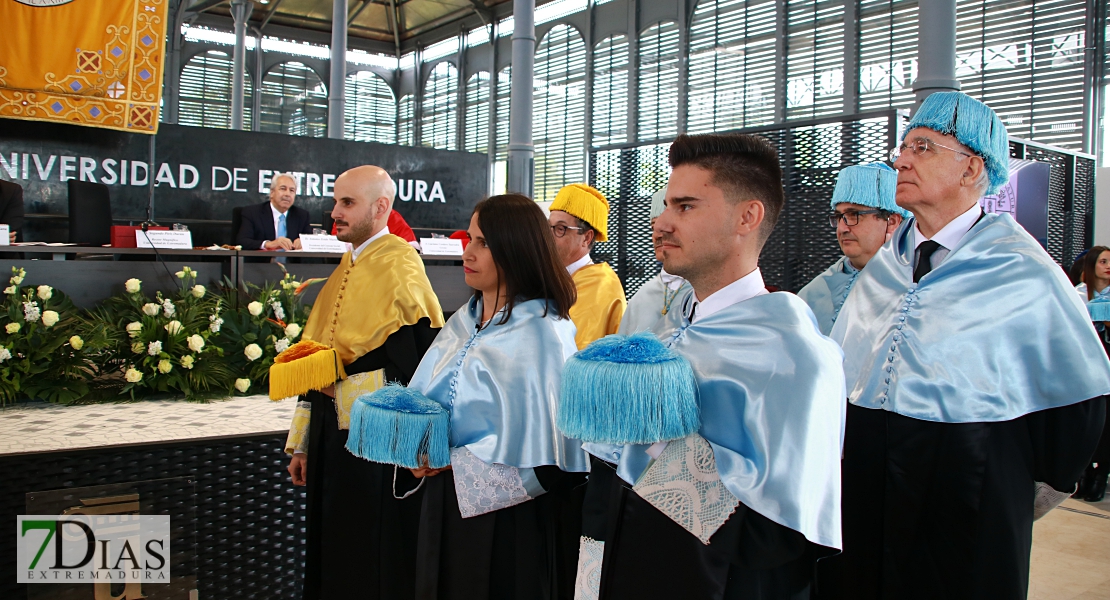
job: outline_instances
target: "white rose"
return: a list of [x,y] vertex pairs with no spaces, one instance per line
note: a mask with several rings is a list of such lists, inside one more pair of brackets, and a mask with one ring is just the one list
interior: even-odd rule
[[249,303],[247,308],[249,312],[252,316],[258,316],[263,312],[264,306],[260,302],[254,301]]
[[192,355],[187,355],[180,358],[180,363],[183,368],[188,370],[193,368],[195,359]]
[[72,348],[78,351],[82,349],[84,342],[82,338],[78,336],[74,335],[69,338],[69,342]]
[[142,377],[142,373],[136,369],[130,367],[125,374],[125,378],[127,382],[134,383],[141,381]]
[[141,322],[131,322],[126,326],[126,330],[131,338],[137,337],[140,333],[142,329],[142,326]]
[[125,282],[125,291],[128,293],[138,293],[141,288],[141,279],[133,278],[129,279]]
[[158,371],[164,374],[169,373],[172,369],[172,363],[167,359],[163,359],[159,361],[157,367]]
[[205,286],[197,284],[193,287],[191,291],[192,295],[196,298],[201,298],[205,295],[206,291]]
[[161,309],[161,306],[155,303],[148,303],[142,306],[143,313],[149,316],[154,316],[158,314]]
[[165,330],[171,335],[175,335],[182,331],[183,327],[179,321],[175,320],[170,322],[164,326]]
[[280,354],[286,350],[290,345],[290,340],[287,338],[283,338],[275,341],[275,351]]
[[142,354],[146,350],[146,346],[141,342],[136,342],[132,344],[131,349],[134,354]]
[[186,275],[187,274],[183,271],[179,271],[175,273],[176,277],[180,279],[184,279]]
[[17,287],[13,285],[4,289],[4,294],[9,295],[15,295],[18,291]]
[[254,361],[261,357],[263,353],[261,348],[256,344],[252,343],[245,347],[244,354],[249,361]]
[[201,352],[205,345],[205,341],[203,337],[197,334],[188,337],[187,340],[188,347],[194,352]]
[[14,285],[20,285],[23,281],[24,279],[23,275],[18,275],[11,278],[10,279],[10,283]]
[[52,296],[52,287],[47,285],[41,285],[37,287],[37,295],[39,299],[44,300],[49,300]]
[[237,378],[234,384],[235,389],[242,393],[246,393],[249,388],[251,384],[250,380],[246,378]]
[[0,347],[0,362],[8,361],[12,356],[10,352],[7,348]]
[[151,356],[157,356],[161,353],[162,349],[162,345],[161,341],[156,340],[149,343],[147,347],[147,353]]
[[295,323],[291,323],[285,327],[285,332],[286,336],[291,340],[296,338],[301,332],[301,326]]
[[17,322],[13,322],[6,325],[5,329],[8,334],[12,334],[16,333],[21,329],[21,325]]
[[51,327],[56,324],[59,320],[59,315],[56,311],[48,310],[43,312],[41,317],[43,324],[47,327]]

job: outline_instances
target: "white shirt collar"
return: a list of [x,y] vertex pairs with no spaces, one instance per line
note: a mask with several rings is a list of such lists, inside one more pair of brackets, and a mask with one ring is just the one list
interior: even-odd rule
[[685,279],[680,276],[670,274],[661,268],[660,275],[662,281],[666,288],[673,290],[677,290],[685,283]]
[[277,210],[273,203],[268,201],[270,207],[275,221],[280,218],[279,217],[288,213],[283,213]]
[[588,253],[567,267],[568,272],[572,277],[576,271],[580,269],[593,263],[589,253]]
[[372,236],[352,251],[351,261],[352,265],[356,261],[358,257],[366,247],[376,240],[390,233],[388,226],[385,226],[377,233]]
[[915,249],[923,242],[930,239],[936,242],[949,251],[955,248],[978,220],[982,210],[977,202],[964,213],[955,218],[947,224],[931,238],[925,237],[918,227],[916,219],[914,224],[915,244]]
[[700,320],[728,307],[751,298],[768,293],[760,271],[757,267],[754,271],[717,291],[702,301],[698,301],[695,294],[694,299],[693,312],[690,319],[691,323]]

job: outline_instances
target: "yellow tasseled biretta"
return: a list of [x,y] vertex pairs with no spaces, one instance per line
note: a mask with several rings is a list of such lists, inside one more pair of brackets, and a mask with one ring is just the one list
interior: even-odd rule
[[272,400],[279,400],[284,398],[302,395],[312,390],[320,390],[346,377],[343,366],[336,350],[326,345],[309,340],[302,340],[278,355],[269,371],[269,395]]
[[548,210],[555,211],[562,211],[584,221],[598,231],[596,241],[602,242],[607,241],[607,226],[609,211],[609,204],[603,194],[594,188],[585,184],[575,183],[563,187],[557,194]]

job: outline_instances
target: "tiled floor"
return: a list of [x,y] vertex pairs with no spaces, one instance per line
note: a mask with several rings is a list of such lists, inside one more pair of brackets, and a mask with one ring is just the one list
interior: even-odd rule
[[1070,499],[1034,524],[1034,534],[1031,559],[1030,588],[1028,598],[1032,600],[1110,600],[1110,497],[1096,504]]
[[152,401],[118,404],[99,404],[83,406],[57,406],[43,403],[23,404],[0,409],[0,455],[73,449],[125,444],[137,444],[178,440],[212,438],[287,431],[296,405],[296,398],[275,402],[262,395],[234,398],[202,404],[182,401]]

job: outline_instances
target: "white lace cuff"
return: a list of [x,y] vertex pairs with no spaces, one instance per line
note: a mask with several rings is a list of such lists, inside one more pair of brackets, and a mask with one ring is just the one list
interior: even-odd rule
[[600,581],[604,551],[604,542],[595,540],[584,536],[580,540],[580,551],[575,586],[574,600],[598,600],[600,593]]
[[1035,482],[1034,515],[1034,521],[1039,519],[1055,508],[1070,496],[1071,492],[1059,492],[1046,483],[1039,482]]
[[461,515],[465,519],[516,505],[532,499],[543,492],[532,469],[520,469],[497,463],[489,464],[484,462],[464,447],[451,449],[451,462],[456,493]]
[[739,501],[726,489],[720,480],[711,445],[697,433],[683,439],[670,442],[633,487],[633,491],[695,536],[704,544],[708,544],[710,538],[728,519],[739,505]]

